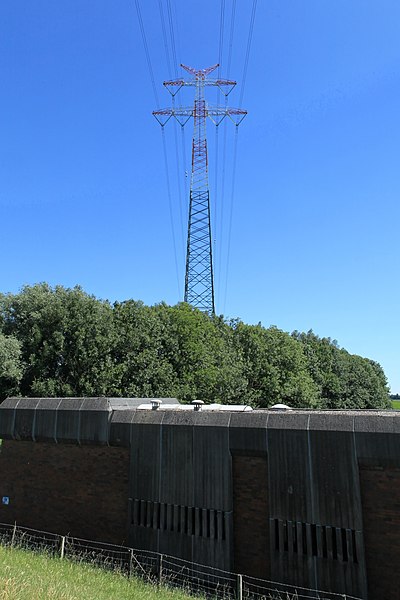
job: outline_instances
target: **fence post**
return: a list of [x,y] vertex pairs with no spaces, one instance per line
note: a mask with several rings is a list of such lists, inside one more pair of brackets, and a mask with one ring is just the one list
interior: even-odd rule
[[236,596],[237,600],[243,600],[243,578],[241,574],[238,574],[237,577],[237,583]]
[[128,574],[128,578],[130,578],[132,573],[133,557],[133,549],[130,548],[129,551],[129,557]]
[[60,558],[62,559],[64,558],[65,550],[65,536],[61,536],[61,543],[60,554]]
[[13,547],[15,542],[16,532],[17,525],[15,520],[12,536],[11,542],[11,546]]
[[159,554],[158,561],[158,585],[161,585],[162,583],[163,571],[163,555],[161,554]]

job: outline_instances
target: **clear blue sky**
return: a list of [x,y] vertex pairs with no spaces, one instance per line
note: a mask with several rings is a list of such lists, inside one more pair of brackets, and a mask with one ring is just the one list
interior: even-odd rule
[[[287,331],[313,329],[317,334],[337,339],[348,351],[375,359],[385,368],[393,392],[400,392],[399,349],[399,284],[400,8],[399,0],[258,0],[252,45],[243,102],[249,113],[240,128],[235,185],[232,189],[234,126],[219,129],[217,144],[214,125],[209,125],[210,185],[213,213],[217,312],[252,323],[274,324]],[[133,0],[2,0],[0,7],[0,175],[1,245],[0,290],[15,292],[24,284],[42,281],[69,286],[79,284],[88,292],[111,301],[135,298],[151,304],[164,300],[173,305],[182,298],[187,201],[185,171],[189,171],[191,126],[186,126],[184,164],[180,131],[171,124],[166,127],[173,228],[172,232],[160,128],[150,113],[156,106]],[[220,2],[216,0],[171,0],[177,61],[201,68],[218,62],[220,31]],[[158,0],[139,1],[161,106],[169,106],[170,98],[161,83],[170,76],[162,32]],[[238,104],[253,0],[239,0],[236,7],[230,76],[239,82],[229,99],[231,106]],[[221,76],[227,75],[232,0],[226,0]],[[167,19],[167,0],[162,1]]]

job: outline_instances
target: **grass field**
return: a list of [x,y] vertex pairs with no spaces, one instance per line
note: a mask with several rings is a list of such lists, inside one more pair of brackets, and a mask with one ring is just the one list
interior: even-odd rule
[[392,400],[392,407],[395,409],[400,410],[400,400]]
[[189,596],[182,592],[160,588],[135,579],[128,580],[124,575],[103,570],[83,563],[79,564],[22,550],[0,547],[0,600],[176,600],[189,600]]

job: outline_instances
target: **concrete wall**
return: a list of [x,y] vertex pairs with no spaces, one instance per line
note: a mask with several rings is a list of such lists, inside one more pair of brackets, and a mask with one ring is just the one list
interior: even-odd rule
[[[106,518],[111,504],[90,504],[91,498],[115,493],[111,522],[120,524],[100,531],[105,541],[116,541],[113,532],[133,546],[179,556],[193,561],[268,579],[376,600],[398,598],[400,553],[400,412],[362,412],[256,411],[245,413],[162,410],[152,411],[113,407],[106,400],[59,400],[55,401],[9,401],[0,407],[0,437],[8,438],[0,457],[0,496],[10,495],[10,506],[0,508],[0,520],[49,530],[46,514],[59,515],[52,526],[63,532],[79,518],[78,504],[73,501],[84,489],[80,508],[88,501],[87,527]],[[76,489],[61,502],[63,495],[60,472],[63,468],[76,479]],[[32,515],[29,507],[34,497],[46,500],[48,508],[41,517],[39,509]],[[23,477],[35,484],[21,489],[15,482],[15,465]],[[27,459],[34,455],[34,469],[29,479]],[[53,476],[45,475],[49,460],[54,466]],[[100,468],[91,475],[89,465],[97,462]]]
[[[130,524],[130,538],[132,545],[186,558],[202,564],[210,564],[225,569],[232,567],[232,504],[231,457],[229,451],[229,413],[159,412],[137,411],[131,425]],[[143,520],[144,505],[148,503],[146,521]],[[136,515],[141,510],[140,518]],[[197,426],[193,422],[194,415]]]

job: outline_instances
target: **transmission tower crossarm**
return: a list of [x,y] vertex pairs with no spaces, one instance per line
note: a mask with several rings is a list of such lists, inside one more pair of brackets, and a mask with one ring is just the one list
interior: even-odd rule
[[[195,87],[197,79],[191,79],[187,80],[181,79],[176,80],[168,80],[163,82],[163,85],[168,88],[169,86],[173,87],[177,87],[190,86]],[[237,82],[233,80],[225,79],[218,79],[208,78],[204,80],[203,86],[235,86]]]
[[[232,119],[235,124],[239,125],[240,123],[247,114],[247,110],[223,106],[212,106],[206,104],[203,109],[204,111],[204,118],[209,117],[215,124],[219,124],[226,116]],[[176,118],[181,125],[185,125],[189,118],[196,116],[194,107],[175,107],[162,109],[151,112],[163,127],[171,117]],[[216,120],[213,117],[222,117]],[[235,120],[233,117],[241,117]],[[163,120],[161,117],[167,117]],[[180,119],[179,117],[183,117],[185,119]]]

